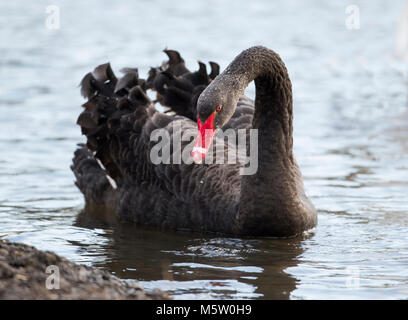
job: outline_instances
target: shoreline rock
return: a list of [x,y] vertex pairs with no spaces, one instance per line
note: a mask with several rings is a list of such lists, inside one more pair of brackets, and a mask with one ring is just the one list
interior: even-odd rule
[[147,292],[140,283],[134,280],[124,281],[106,271],[91,267],[76,264],[51,252],[38,250],[31,246],[6,240],[0,240],[0,300],[10,299],[39,300],[55,300],[59,299],[66,300],[84,300],[129,299],[144,300],[169,299],[166,293],[158,289]]

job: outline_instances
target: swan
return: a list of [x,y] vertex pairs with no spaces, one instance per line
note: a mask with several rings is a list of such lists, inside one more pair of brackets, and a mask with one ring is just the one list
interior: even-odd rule
[[[89,99],[77,121],[86,137],[88,142],[79,146],[74,155],[72,169],[76,178],[76,184],[85,197],[85,210],[111,210],[123,220],[146,226],[164,229],[185,230],[243,236],[276,237],[293,237],[317,225],[317,212],[305,193],[302,176],[293,154],[293,118],[291,82],[285,65],[277,53],[262,46],[255,46],[241,52],[220,75],[216,64],[212,63],[211,77],[201,63],[198,72],[191,72],[186,69],[182,57],[175,51],[166,52],[170,59],[160,67],[151,69],[147,80],[139,79],[137,69],[124,69],[125,75],[117,80],[109,64],[98,66],[92,73],[88,73],[81,82],[81,93]],[[231,164],[212,164],[202,163],[209,155],[209,146],[223,143],[223,138],[217,138],[217,131],[226,128],[258,129],[258,168],[255,174],[241,175],[242,162]],[[183,142],[182,148],[187,147],[193,163],[154,164],[149,156],[156,143],[149,138],[155,129],[164,129],[173,139],[175,123],[184,132],[193,132],[196,140]],[[156,90],[158,101],[169,106],[174,114],[159,112],[146,94],[147,89]],[[256,95],[255,102],[243,96],[245,88],[255,80]]]

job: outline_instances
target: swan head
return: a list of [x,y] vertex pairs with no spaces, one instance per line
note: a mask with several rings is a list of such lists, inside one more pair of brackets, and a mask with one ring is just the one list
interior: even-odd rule
[[216,131],[224,126],[232,116],[235,110],[236,103],[229,93],[223,95],[220,93],[226,91],[216,90],[210,85],[200,96],[197,103],[197,136],[195,144],[191,153],[191,157],[195,163],[201,163],[207,154],[210,147]]

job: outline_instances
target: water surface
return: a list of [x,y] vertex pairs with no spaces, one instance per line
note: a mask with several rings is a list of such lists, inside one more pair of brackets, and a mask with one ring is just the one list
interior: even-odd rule
[[[74,4],[68,1],[53,1],[60,9],[61,24],[59,30],[50,30],[45,27],[47,1],[17,1],[0,2],[0,237],[33,245],[41,249],[51,250],[74,261],[106,269],[125,279],[138,279],[148,288],[165,288],[175,299],[237,299],[321,299],[344,298],[367,299],[408,299],[408,148],[407,65],[394,57],[395,37],[403,1],[353,1],[360,9],[360,30],[348,30],[345,26],[347,1],[328,2],[321,0],[302,2],[293,1],[196,1],[178,6],[168,1],[109,2],[97,0]],[[206,235],[145,230],[127,224],[107,223],[102,217],[90,217],[80,213],[84,203],[69,167],[76,143],[85,141],[75,123],[83,102],[77,86],[82,76],[99,64],[110,61],[115,71],[126,66],[137,66],[143,76],[150,66],[159,64],[166,56],[160,51],[166,47],[180,50],[190,68],[196,68],[196,58],[203,61],[216,60],[224,68],[242,49],[261,43],[279,52],[287,65],[293,83],[295,120],[294,127],[295,154],[305,180],[306,191],[319,212],[319,226],[303,236],[290,240],[228,238]],[[248,96],[255,94],[250,86]]]

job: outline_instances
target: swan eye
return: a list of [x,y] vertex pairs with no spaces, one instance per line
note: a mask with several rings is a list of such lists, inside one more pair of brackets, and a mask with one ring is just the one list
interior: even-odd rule
[[218,105],[216,108],[217,113],[218,112],[222,110],[222,105]]

